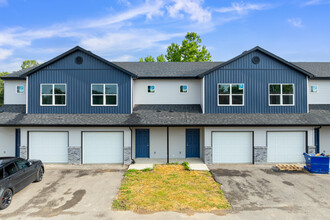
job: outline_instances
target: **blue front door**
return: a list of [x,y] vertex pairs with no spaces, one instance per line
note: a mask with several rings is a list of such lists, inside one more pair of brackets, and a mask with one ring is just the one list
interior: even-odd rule
[[200,157],[200,130],[198,129],[186,129],[186,156],[187,158],[192,157]]
[[15,129],[15,155],[16,157],[20,157],[20,147],[21,143],[20,134],[20,129]]
[[136,129],[136,158],[149,158],[149,138],[149,129]]

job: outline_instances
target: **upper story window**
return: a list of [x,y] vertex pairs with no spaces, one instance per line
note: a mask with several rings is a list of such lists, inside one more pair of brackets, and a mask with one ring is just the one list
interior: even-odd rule
[[188,93],[188,85],[180,85],[180,93]]
[[92,106],[117,106],[118,98],[118,84],[92,84],[91,88],[92,90],[92,94],[91,92],[92,97],[91,98],[91,102]]
[[312,85],[311,88],[311,92],[313,93],[317,93],[318,91],[318,86],[316,85]]
[[237,84],[223,83],[225,84],[220,83],[222,84],[218,84],[218,105],[221,106],[243,106],[244,104],[244,84],[239,83]]
[[41,84],[41,105],[44,106],[65,106],[66,104],[66,84]]
[[24,92],[24,86],[23,85],[20,85],[16,86],[16,93],[19,94],[23,94]]
[[148,93],[155,93],[155,86],[153,85],[148,85]]
[[281,106],[294,105],[294,84],[269,84],[269,105],[272,106]]

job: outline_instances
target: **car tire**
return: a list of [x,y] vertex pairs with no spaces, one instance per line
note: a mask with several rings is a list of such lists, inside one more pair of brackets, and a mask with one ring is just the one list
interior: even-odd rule
[[7,188],[8,189],[5,189],[1,195],[0,205],[0,209],[2,210],[8,208],[11,203],[13,195],[13,193],[11,189]]
[[44,173],[44,169],[41,167],[40,167],[37,172],[37,176],[35,182],[39,182],[42,181]]

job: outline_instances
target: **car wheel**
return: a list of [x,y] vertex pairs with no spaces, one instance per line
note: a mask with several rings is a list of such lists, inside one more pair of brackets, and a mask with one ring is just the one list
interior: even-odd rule
[[39,182],[43,179],[44,171],[42,167],[40,167],[37,173],[36,183],[37,182]]
[[12,190],[11,190],[7,188],[8,189],[4,190],[1,196],[0,207],[0,209],[4,209],[8,207],[11,203],[13,194]]

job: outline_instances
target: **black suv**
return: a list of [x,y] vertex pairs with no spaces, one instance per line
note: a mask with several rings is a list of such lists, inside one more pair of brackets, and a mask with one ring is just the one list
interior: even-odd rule
[[0,157],[0,196],[1,194],[0,201],[0,209],[5,209],[10,205],[13,195],[27,186],[33,182],[38,182],[42,180],[44,172],[44,168],[43,163],[39,160],[26,160],[21,158],[9,157]]

